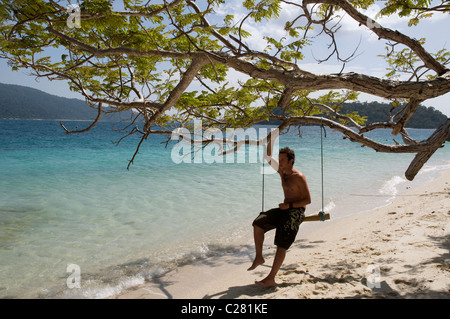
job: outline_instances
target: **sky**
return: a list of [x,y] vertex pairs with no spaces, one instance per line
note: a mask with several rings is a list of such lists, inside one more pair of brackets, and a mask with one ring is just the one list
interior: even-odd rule
[[[336,38],[339,46],[340,53],[345,57],[356,51],[355,57],[345,65],[344,72],[357,72],[379,77],[383,77],[387,73],[385,61],[376,55],[385,54],[385,41],[380,39],[369,29],[363,26],[359,26],[348,16],[342,15],[341,26]],[[431,18],[421,21],[418,26],[407,27],[408,18],[386,17],[375,20],[383,26],[397,30],[409,36],[417,38],[426,38],[425,48],[433,53],[444,48],[450,50],[450,34],[441,30],[450,30],[450,15],[436,14]],[[5,60],[0,59],[0,83],[16,84],[35,88],[51,94],[65,97],[82,99],[82,95],[70,91],[66,81],[52,81],[42,78],[37,79],[31,75],[29,70],[11,71]],[[262,25],[256,25],[251,22],[245,22],[244,29],[252,33],[252,37],[245,39],[246,44],[255,49],[263,49],[265,43],[261,40],[264,35],[270,34],[275,38],[287,35],[283,29],[285,20],[292,20],[298,13],[290,7],[287,9],[283,9],[278,20]],[[305,49],[305,59],[298,65],[303,69],[318,74],[337,73],[341,70],[343,65],[333,57],[329,61],[319,64],[316,59],[324,59],[328,54],[326,49],[329,39],[315,38],[312,47]],[[234,14],[236,23],[245,15],[241,4],[243,0],[230,0],[216,12],[216,18],[222,18],[227,14]],[[443,96],[425,101],[421,104],[431,106],[450,117],[450,92]],[[366,94],[360,94],[359,101],[374,101],[389,102],[377,97]],[[364,13],[373,19],[380,8],[377,4]],[[240,76],[235,72],[230,73],[231,81],[236,80]]]

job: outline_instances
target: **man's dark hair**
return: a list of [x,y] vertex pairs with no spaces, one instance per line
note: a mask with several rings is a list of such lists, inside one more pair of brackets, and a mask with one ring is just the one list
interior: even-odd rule
[[285,147],[279,150],[279,154],[286,154],[288,159],[288,161],[292,159],[294,165],[295,159],[295,152],[291,149],[289,147]]

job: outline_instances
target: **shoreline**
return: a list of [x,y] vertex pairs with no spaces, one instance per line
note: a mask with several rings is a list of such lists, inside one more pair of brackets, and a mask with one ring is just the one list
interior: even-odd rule
[[295,242],[288,252],[284,263],[277,276],[277,286],[267,289],[255,285],[253,281],[262,279],[270,270],[274,253],[273,234],[267,235],[264,246],[266,263],[251,271],[246,270],[251,263],[254,254],[252,241],[224,253],[206,257],[172,270],[159,277],[135,287],[129,288],[110,298],[121,299],[249,299],[257,298],[270,299],[341,298],[439,298],[450,299],[450,170],[445,170],[436,179],[424,185],[410,188],[395,197],[389,204],[377,208],[318,224],[314,231],[300,231]]

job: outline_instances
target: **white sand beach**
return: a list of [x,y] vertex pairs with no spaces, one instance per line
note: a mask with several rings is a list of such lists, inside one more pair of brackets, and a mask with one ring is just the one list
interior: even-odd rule
[[251,271],[247,271],[254,255],[251,240],[241,247],[219,255],[208,257],[178,268],[141,285],[122,292],[117,298],[125,299],[186,298],[190,299],[209,298],[286,298],[290,299],[307,298],[450,298],[450,171],[445,171],[441,176],[425,186],[410,189],[395,198],[389,205],[348,217],[323,222],[314,232],[302,233],[301,227],[296,241],[289,251],[277,278],[278,285],[271,288],[261,288],[253,283],[264,278],[270,270],[275,249],[272,239],[268,236],[265,242],[266,263]]

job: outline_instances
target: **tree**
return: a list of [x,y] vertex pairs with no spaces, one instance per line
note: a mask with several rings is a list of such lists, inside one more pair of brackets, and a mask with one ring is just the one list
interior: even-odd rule
[[[364,13],[375,4],[375,0],[305,0],[296,2],[279,0],[246,0],[241,2],[246,14],[241,17],[216,14],[224,8],[224,0],[172,0],[156,1],[125,0],[119,5],[106,0],[87,0],[71,6],[60,1],[1,0],[0,19],[0,57],[7,59],[12,69],[29,68],[34,76],[67,81],[71,89],[82,94],[90,106],[98,108],[100,117],[103,105],[109,105],[108,111],[134,110],[126,135],[141,134],[141,140],[130,163],[134,160],[140,146],[150,134],[170,134],[173,127],[190,125],[192,118],[202,118],[204,128],[248,127],[263,120],[273,119],[281,120],[280,130],[303,123],[322,124],[340,132],[348,139],[381,152],[402,153],[417,153],[405,174],[411,181],[425,162],[449,139],[450,119],[443,124],[425,141],[415,141],[409,137],[404,127],[421,102],[450,92],[449,51],[428,52],[424,47],[425,39],[414,39],[398,31],[384,27]],[[360,28],[369,28],[386,46],[386,53],[383,57],[389,66],[389,73],[382,78],[356,72],[344,72],[345,64],[358,55],[356,39],[354,52],[345,57],[340,48],[338,38],[341,20],[344,15],[357,22]],[[376,18],[392,15],[410,18],[409,24],[414,25],[438,12],[446,14],[450,12],[448,1],[412,0],[388,0]],[[393,106],[386,121],[365,125],[365,120],[356,113],[342,114],[338,111],[344,102],[354,100],[361,92],[392,100]],[[343,64],[342,70],[336,74],[315,74],[304,69],[302,63],[313,41],[322,37],[328,39],[328,53],[319,63],[335,58]],[[268,34],[258,41],[267,45],[264,49],[254,49],[247,43],[252,34],[245,29],[248,23],[260,28],[278,18],[283,9],[296,14],[284,24],[283,36]],[[390,128],[394,135],[401,134],[404,141],[393,145],[379,143],[366,137],[363,133],[380,128]],[[237,84],[231,81],[234,70],[242,75]],[[283,109],[282,114],[273,114],[275,108]]]

